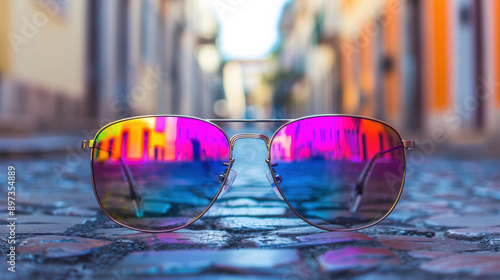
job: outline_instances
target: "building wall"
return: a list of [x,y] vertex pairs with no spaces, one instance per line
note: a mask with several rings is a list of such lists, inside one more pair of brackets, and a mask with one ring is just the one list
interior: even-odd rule
[[[500,104],[500,91],[493,81],[499,80],[500,10],[498,1],[459,0],[455,1],[437,0],[408,1],[396,0],[372,1],[368,9],[365,1],[341,1],[340,9],[332,9],[331,4],[323,1],[321,7],[328,8],[330,18],[341,19],[336,23],[331,19],[322,31],[318,44],[314,43],[314,25],[299,24],[301,18],[307,15],[317,18],[321,16],[321,10],[310,10],[298,0],[287,16],[293,16],[297,25],[290,24],[284,38],[280,60],[282,66],[296,65],[305,60],[313,64],[311,58],[326,46],[332,50],[337,58],[329,69],[324,69],[318,64],[305,70],[303,74],[311,91],[310,99],[337,103],[341,106],[310,106],[311,101],[296,106],[303,106],[302,114],[312,114],[320,112],[357,114],[379,118],[393,124],[404,132],[414,132],[429,136],[438,128],[443,129],[455,144],[484,142],[495,134],[500,134],[500,115],[498,111]],[[320,77],[336,71],[340,72],[340,79],[335,86],[325,86]],[[294,44],[297,38],[309,38],[301,41],[312,41],[305,50],[298,44]],[[482,94],[486,94],[485,98],[477,99]],[[495,93],[487,95],[489,89]],[[328,41],[324,37],[335,38]],[[341,89],[336,91],[330,88]]]
[[[59,94],[74,98],[82,97],[85,80],[84,75],[85,51],[84,47],[85,13],[86,6],[84,1],[64,1],[65,5],[56,9],[42,4],[43,1],[11,1],[11,32],[24,38],[25,43],[19,44],[17,50],[9,47],[12,60],[12,71],[16,78],[22,81],[29,81],[29,83],[39,85],[48,89],[60,92]],[[39,50],[46,50],[42,54]]]
[[384,104],[385,112],[385,118],[396,126],[401,127],[403,124],[401,116],[402,112],[401,108],[403,104],[402,101],[402,50],[401,30],[402,20],[402,4],[400,0],[388,0],[382,14],[383,18],[380,21],[380,25],[383,30],[383,52],[384,56],[381,65],[384,76],[384,81],[383,79],[385,93]]
[[[493,28],[494,32],[495,44],[495,48],[496,52],[494,56],[495,57],[494,62],[495,60],[495,73],[494,77],[496,78],[496,82],[500,82],[500,1],[494,1],[494,7],[490,10],[493,12],[492,19],[493,17],[494,26]],[[500,86],[496,86],[495,88],[496,96],[496,108],[500,108]]]
[[[214,45],[217,27],[209,6],[200,1],[153,0],[63,1],[60,7],[50,0],[30,1],[12,1],[0,1],[0,130],[18,128],[25,132],[51,132],[78,131],[82,129],[94,129],[119,118],[135,115],[164,113],[171,114],[189,114],[207,118],[213,116],[214,86],[213,80],[217,73],[208,73],[201,70],[197,56],[199,44]],[[8,34],[15,34],[16,43],[12,47]]]
[[9,55],[10,43],[8,39],[8,35],[10,27],[10,13],[9,15],[10,7],[10,1],[1,1],[0,4],[0,75],[5,75],[9,70],[9,65],[10,57]]
[[2,34],[2,52],[0,62],[3,74],[2,85],[1,102],[6,108],[0,112],[0,129],[28,132],[39,129],[48,131],[71,128],[79,121],[82,115],[82,100],[84,96],[85,50],[83,46],[84,38],[84,24],[85,2],[79,1],[68,2],[61,6],[57,5],[52,1],[2,1],[1,13],[6,13],[0,17],[3,21],[0,28]]

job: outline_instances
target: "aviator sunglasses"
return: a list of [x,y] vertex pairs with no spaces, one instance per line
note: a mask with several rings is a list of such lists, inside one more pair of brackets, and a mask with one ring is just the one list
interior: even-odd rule
[[[84,140],[81,147],[91,150],[91,169],[95,196],[101,208],[111,220],[127,228],[145,232],[165,232],[177,230],[192,224],[203,216],[218,198],[222,197],[235,181],[236,173],[232,168],[234,162],[233,149],[236,142],[241,139],[250,138],[263,140],[267,148],[267,179],[278,198],[284,201],[295,214],[310,225],[326,230],[335,231],[357,230],[377,224],[390,214],[400,198],[404,185],[406,165],[406,150],[415,148],[415,141],[402,139],[401,135],[389,124],[372,118],[348,115],[319,115],[290,120],[227,120],[207,120],[186,116],[159,115],[128,118],[108,124],[98,131],[93,140]],[[224,122],[274,122],[281,125],[271,137],[258,133],[241,133],[230,137],[217,125]]]

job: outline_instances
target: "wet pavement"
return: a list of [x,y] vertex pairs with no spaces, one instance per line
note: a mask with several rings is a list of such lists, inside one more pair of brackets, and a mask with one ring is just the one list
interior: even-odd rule
[[[402,198],[392,214],[378,225],[355,232],[328,232],[312,227],[297,217],[291,216],[286,204],[275,195],[265,176],[266,167],[264,145],[256,140],[243,140],[235,146],[235,169],[238,174],[235,183],[204,217],[189,227],[175,232],[157,234],[143,233],[120,227],[103,214],[95,199],[91,184],[88,152],[75,151],[49,157],[13,160],[3,159],[0,164],[2,182],[7,182],[7,167],[10,163],[16,167],[16,273],[8,272],[8,215],[6,198],[0,205],[0,248],[4,260],[0,265],[0,279],[223,279],[323,279],[339,277],[361,279],[467,279],[471,278],[500,279],[500,159],[479,159],[432,156],[425,158],[423,164],[410,166]],[[2,197],[7,197],[7,183],[0,190]]]

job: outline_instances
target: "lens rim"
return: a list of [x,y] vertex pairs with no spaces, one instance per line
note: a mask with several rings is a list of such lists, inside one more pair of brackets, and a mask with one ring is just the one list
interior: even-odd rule
[[288,200],[282,191],[276,178],[273,175],[273,180],[277,188],[283,199],[294,213],[298,216],[304,221],[313,226],[324,230],[331,231],[344,231],[342,232],[354,231],[370,227],[375,225],[379,223],[392,213],[400,199],[403,191],[406,175],[406,162],[407,156],[406,154],[407,150],[404,145],[402,136],[393,126],[383,121],[373,118],[355,115],[343,114],[321,114],[317,115],[308,116],[296,119],[282,125],[274,132],[269,142],[268,149],[268,158],[265,160],[268,164],[269,170],[272,170],[271,153],[271,148],[275,137],[281,129],[293,123],[307,119],[313,118],[330,117],[348,117],[368,120],[376,122],[386,126],[393,130],[399,138],[403,151],[403,169],[402,180],[399,192],[397,197],[394,203],[387,213],[376,221],[369,224],[354,228],[335,228],[333,229],[318,225],[310,221],[306,218],[301,215],[292,205]]
[[200,219],[212,206],[219,196],[227,179],[228,176],[225,177],[216,195],[210,203],[200,214],[187,224],[170,229],[158,230],[142,229],[127,225],[114,219],[103,206],[100,200],[97,192],[93,168],[94,164],[94,156],[98,135],[111,126],[123,122],[132,120],[150,118],[171,117],[192,119],[201,121],[209,124],[215,127],[221,131],[225,137],[227,141],[229,149],[229,164],[227,168],[227,173],[231,170],[234,160],[232,157],[232,148],[229,136],[224,131],[224,130],[214,123],[210,121],[196,117],[179,115],[160,114],[158,115],[148,115],[131,117],[122,119],[109,123],[101,128],[95,135],[93,141],[94,141],[94,145],[91,150],[90,157],[90,162],[92,182],[95,197],[101,209],[106,215],[109,218],[115,223],[126,228],[142,232],[153,233],[162,233],[175,231],[190,225]]

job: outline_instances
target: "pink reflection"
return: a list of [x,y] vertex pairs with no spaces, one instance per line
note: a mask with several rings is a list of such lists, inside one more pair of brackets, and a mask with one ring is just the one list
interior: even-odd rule
[[196,119],[177,117],[150,117],[124,121],[113,125],[107,128],[99,134],[96,143],[97,147],[95,156],[100,162],[108,160],[117,160],[121,159],[126,162],[154,161],[159,162],[175,161],[216,160],[229,158],[228,141],[223,132],[213,125]]
[[377,122],[370,120],[352,117],[331,116],[329,117],[315,117],[294,122],[284,127],[276,134],[271,147],[271,153],[273,160],[292,161],[300,161],[318,157],[326,160],[345,159],[352,161],[364,161],[372,158],[375,154],[398,145],[398,135],[387,126]]

